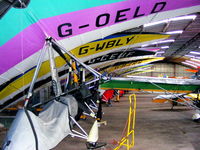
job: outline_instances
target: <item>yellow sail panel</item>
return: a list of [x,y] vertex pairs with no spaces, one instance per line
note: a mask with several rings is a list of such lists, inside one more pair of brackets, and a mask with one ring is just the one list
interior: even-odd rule
[[85,57],[91,55],[106,51],[113,49],[118,48],[125,46],[141,43],[144,43],[150,41],[165,39],[169,37],[171,35],[157,34],[133,34],[131,35],[125,36],[113,38],[108,39],[104,40],[102,40],[85,44],[76,48],[72,50],[71,51],[72,54],[79,58]]
[[123,68],[126,68],[127,67],[139,65],[146,64],[157,61],[163,60],[165,58],[163,57],[158,57],[156,58],[151,58],[146,60],[142,60],[134,62],[132,62],[120,65],[112,67],[107,69],[107,72],[111,72],[119,70]]

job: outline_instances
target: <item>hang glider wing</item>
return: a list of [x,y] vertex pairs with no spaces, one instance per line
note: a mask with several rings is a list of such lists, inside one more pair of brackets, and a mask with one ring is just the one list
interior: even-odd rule
[[186,101],[191,100],[186,94],[169,94],[167,95],[159,95],[154,98],[153,98],[152,102],[156,103],[160,103],[173,102],[177,102],[181,103],[182,101],[182,103]]
[[[162,1],[154,0],[146,2],[135,0],[130,0],[126,1],[122,0],[96,1],[80,1],[76,0],[72,1],[60,0],[59,2],[47,0],[42,1],[38,0],[23,0],[19,1],[11,0],[0,0],[0,24],[1,28],[0,43],[0,102],[1,104],[11,99],[14,100],[22,96],[28,87],[31,80],[36,65],[39,52],[43,47],[46,37],[52,37],[55,39],[64,47],[69,51],[75,49],[80,46],[95,40],[100,39],[118,32],[124,30],[130,29],[134,27],[138,27],[146,23],[157,21],[177,16],[184,15],[200,11],[200,2],[196,0],[189,0],[185,1],[179,0],[174,1],[168,0]],[[46,66],[48,65],[47,57],[45,57],[45,61],[39,74],[39,81],[36,87],[39,87],[43,81],[47,82],[49,77],[48,73],[49,71]],[[106,47],[108,48],[113,45],[119,45],[121,44],[117,38],[115,41],[107,43]],[[64,62],[58,57],[56,60],[58,69],[63,66]],[[74,52],[74,55],[86,53],[88,51],[84,48],[81,49],[84,51]],[[131,39],[137,36],[127,38],[125,43],[131,41]],[[90,53],[87,53],[88,57],[92,52]]]
[[131,75],[133,72],[133,74],[139,72],[148,71],[145,69],[150,69],[152,66],[152,64],[147,64],[145,65],[141,65],[137,67],[134,67],[130,69],[123,71],[119,73],[120,76]]
[[[168,37],[169,35],[158,34],[152,33],[145,33],[141,34],[135,33],[125,33],[123,34],[117,34],[98,40],[85,44],[74,49],[70,51],[71,53],[82,61],[85,61],[87,65],[91,65],[105,62],[106,63],[112,59],[116,61],[118,59],[129,58],[135,56],[147,56],[155,54],[155,52],[146,51],[138,50],[126,51],[125,53],[116,49],[118,48],[130,46],[134,46],[134,44],[140,44],[150,42],[157,40],[161,40]],[[0,93],[0,104],[7,102],[6,105],[11,103],[24,96],[29,85],[32,79],[35,69],[34,63],[37,58],[33,58],[36,56],[32,54],[28,59],[24,60],[15,66],[11,68],[8,72],[1,74],[1,78],[5,80],[1,80]],[[36,89],[47,83],[51,81],[50,76],[50,71],[48,57],[47,55],[46,58],[41,67],[41,71],[39,73],[38,77],[38,81],[36,84]],[[62,59],[56,52],[55,54],[57,56],[55,60],[57,68],[59,68],[59,75],[63,77],[67,73],[65,63]],[[97,56],[92,60],[87,60],[91,58],[93,52],[93,56]],[[110,52],[106,56],[101,54]],[[136,36],[137,40],[133,40]],[[69,59],[69,56],[65,56]],[[153,36],[152,38],[149,36]]]
[[170,92],[179,93],[188,93],[199,89],[200,85],[200,80],[190,79],[179,79],[165,78],[147,77],[132,76],[128,78],[126,78],[112,77],[111,79],[102,84],[101,85],[101,89],[113,89],[130,90],[134,90],[141,91],[139,90],[147,91],[166,92],[166,91]]

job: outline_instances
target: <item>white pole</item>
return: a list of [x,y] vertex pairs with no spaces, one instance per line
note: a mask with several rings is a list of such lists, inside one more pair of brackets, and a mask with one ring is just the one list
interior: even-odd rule
[[54,56],[51,44],[48,40],[48,49],[49,55],[50,65],[52,77],[52,81],[54,85],[55,84],[53,88],[56,88],[54,92],[55,92],[55,96],[60,96],[62,92],[60,83],[58,79],[57,69],[55,63]]
[[43,59],[45,55],[46,49],[46,42],[43,48],[40,53],[40,54],[36,68],[32,81],[30,85],[29,89],[25,102],[24,107],[26,107],[28,105],[29,99],[32,95],[33,88],[35,83],[40,69],[42,62]]

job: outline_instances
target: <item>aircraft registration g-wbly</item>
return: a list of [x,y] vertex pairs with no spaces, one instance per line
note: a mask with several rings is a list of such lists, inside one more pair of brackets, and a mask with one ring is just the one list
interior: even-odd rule
[[[100,78],[100,74],[91,68],[82,63],[81,61],[87,61],[98,56],[99,57],[106,53],[110,53],[114,50],[128,46],[133,47],[139,44],[145,44],[150,41],[160,40],[165,38],[169,35],[149,35],[145,34],[129,35],[124,35],[120,37],[114,37],[112,40],[103,38],[118,32],[140,26],[144,24],[182,15],[186,15],[200,11],[200,4],[199,0],[189,0],[185,1],[179,0],[174,1],[170,0],[151,0],[147,1],[133,0],[97,0],[91,1],[87,0],[81,1],[75,0],[71,1],[61,0],[58,1],[42,0],[0,0],[0,24],[1,28],[0,43],[0,102],[3,106],[5,103],[10,104],[22,97],[24,92],[27,93],[26,99],[24,107],[18,114],[9,132],[4,144],[3,149],[8,150],[22,150],[21,143],[24,145],[23,150],[40,150],[51,149],[57,145],[64,137],[70,134],[85,138],[88,142],[88,148],[94,148],[98,147],[97,140],[98,138],[84,132],[82,134],[71,130],[70,125],[77,122],[73,119],[77,112],[79,100],[75,100],[71,104],[72,97],[66,96],[61,100],[55,99],[49,103],[38,116],[26,108],[33,93],[33,89],[39,87],[43,81],[49,82],[47,78],[51,75],[53,80],[55,96],[60,98],[62,93],[56,73],[53,55],[56,57],[56,66],[60,71],[64,70],[66,64],[70,58],[74,60]],[[105,88],[129,88],[133,83],[132,79],[117,79],[113,78],[101,86]],[[188,91],[196,89],[200,85],[196,83],[184,81],[184,85],[176,84],[180,86],[182,91]],[[76,75],[75,66],[71,66],[67,63],[74,72],[74,80],[76,80]],[[63,131],[59,130],[59,126],[69,123]],[[91,130],[97,130],[97,124],[96,120]],[[44,128],[43,123],[51,122],[48,127]],[[113,87],[112,82],[117,82],[116,86],[124,86],[122,87]],[[18,135],[19,130],[24,130],[24,134]],[[39,83],[34,87],[37,75]],[[103,39],[102,43],[98,43],[97,39]],[[137,42],[138,37],[145,40]],[[49,56],[43,53],[48,50]],[[97,112],[101,111],[100,104]],[[51,52],[52,47],[56,52]],[[69,121],[66,116],[71,116]],[[53,137],[48,135],[52,135],[52,131],[54,132]],[[101,115],[95,117],[100,119]],[[121,82],[126,82],[126,84],[121,84]],[[51,111],[54,115],[49,115]],[[50,62],[51,69],[48,67]],[[24,138],[25,135],[30,138]],[[67,53],[65,57],[63,53]],[[90,42],[97,45],[92,45]]]

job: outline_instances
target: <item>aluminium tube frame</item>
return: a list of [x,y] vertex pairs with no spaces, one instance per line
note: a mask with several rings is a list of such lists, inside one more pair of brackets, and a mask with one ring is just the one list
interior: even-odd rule
[[102,75],[98,72],[92,68],[86,65],[77,58],[63,47],[54,40],[51,40],[51,42],[55,44],[57,46],[63,51],[66,53],[72,58],[85,68],[88,70],[97,77],[100,78]]
[[31,83],[29,89],[26,99],[24,106],[25,107],[27,107],[29,99],[32,95],[33,88],[37,78],[39,71],[41,67],[42,61],[45,55],[47,49],[46,42],[45,43],[45,44],[42,50],[41,51],[38,61],[34,75]]

